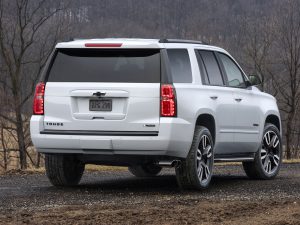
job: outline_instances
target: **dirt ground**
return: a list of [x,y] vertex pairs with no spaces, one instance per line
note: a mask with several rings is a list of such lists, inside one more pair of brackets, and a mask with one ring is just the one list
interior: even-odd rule
[[275,225],[300,224],[300,206],[299,202],[283,201],[256,202],[246,201],[219,201],[209,202],[187,201],[170,201],[166,202],[159,202],[156,204],[138,204],[129,206],[111,205],[101,206],[97,205],[95,206],[77,205],[58,207],[46,210],[40,210],[33,212],[19,211],[9,215],[0,215],[1,224],[236,224],[238,225],[243,224],[247,225],[258,224]]
[[76,188],[60,189],[51,186],[44,174],[25,174],[0,176],[0,224],[244,224],[248,225],[256,224],[283,225],[287,224],[300,225],[300,164],[284,164],[278,179],[270,181],[261,181],[249,180],[244,174],[240,166],[216,166],[215,173],[211,186],[208,190],[200,192],[192,191],[180,191],[177,186],[173,170],[165,170],[161,176],[155,178],[139,179],[132,176],[126,171],[118,170],[119,171],[86,172],[80,185]]
[[12,214],[4,215],[0,216],[0,224],[240,224],[280,225],[293,224],[300,224],[300,202],[282,201],[255,202],[249,201],[215,201],[211,202],[191,201],[162,201],[155,204],[147,204],[126,205],[122,206],[118,204],[116,205],[110,204],[103,206],[77,205],[57,207],[45,210],[38,210],[34,212],[26,211],[18,211]]

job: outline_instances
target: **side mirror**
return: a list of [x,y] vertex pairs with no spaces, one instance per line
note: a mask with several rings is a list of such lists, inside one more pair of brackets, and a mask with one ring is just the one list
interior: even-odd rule
[[259,85],[262,83],[260,78],[258,77],[260,76],[254,75],[250,75],[248,76],[249,80],[250,86],[254,86]]

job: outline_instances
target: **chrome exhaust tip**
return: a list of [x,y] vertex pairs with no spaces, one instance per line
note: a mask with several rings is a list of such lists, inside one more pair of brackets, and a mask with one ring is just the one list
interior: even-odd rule
[[167,160],[165,161],[159,161],[158,164],[159,166],[164,167],[175,167],[175,168],[179,166],[180,166],[181,162],[180,160],[173,160],[167,161]]

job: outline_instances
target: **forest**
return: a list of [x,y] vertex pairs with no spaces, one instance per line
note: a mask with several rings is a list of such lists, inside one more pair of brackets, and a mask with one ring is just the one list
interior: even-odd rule
[[42,156],[34,153],[29,130],[29,124],[32,108],[32,99],[35,85],[46,62],[56,43],[74,38],[102,38],[106,37],[137,38],[174,38],[199,40],[209,44],[219,46],[229,51],[239,62],[248,74],[258,74],[263,81],[260,89],[275,96],[281,111],[285,157],[288,159],[300,157],[300,60],[300,0],[166,0],[49,0],[0,0],[0,169],[7,170],[11,165],[25,170],[29,166],[40,167],[43,162]]

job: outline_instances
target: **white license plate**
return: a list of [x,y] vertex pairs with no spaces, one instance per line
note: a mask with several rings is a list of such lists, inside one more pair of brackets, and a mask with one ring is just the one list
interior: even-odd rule
[[90,100],[89,105],[89,110],[92,111],[112,111],[112,100],[110,99],[101,100],[103,99],[99,100]]

